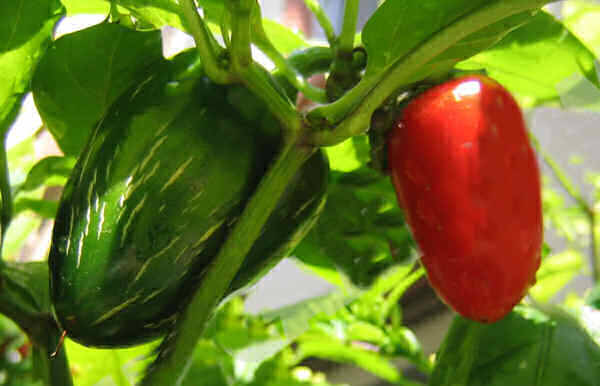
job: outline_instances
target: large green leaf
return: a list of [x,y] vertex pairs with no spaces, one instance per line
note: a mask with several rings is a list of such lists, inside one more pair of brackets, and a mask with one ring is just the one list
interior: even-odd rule
[[487,0],[458,0],[441,2],[434,0],[413,1],[407,0],[398,0],[396,1],[386,1],[369,20],[362,33],[362,40],[368,53],[367,73],[378,71],[390,65],[412,51],[424,40],[454,21],[487,3]]
[[45,51],[51,39],[51,35],[55,24],[63,16],[64,9],[58,0],[42,0],[34,2],[23,0],[1,1],[0,4],[0,55],[0,134],[5,134],[15,118],[19,110],[23,96],[28,92],[33,71],[40,57]]
[[600,349],[585,329],[572,317],[557,309],[551,309],[545,312],[519,305],[513,312],[497,323],[484,325],[458,317],[454,321],[438,354],[437,364],[430,382],[430,386],[462,384],[472,386],[538,385],[551,386],[557,385],[586,386],[597,385],[600,378]]
[[[428,62],[429,71],[446,69],[454,63],[470,56],[495,43],[510,31],[528,20],[531,10],[543,5],[543,1],[523,0],[496,1],[482,0],[455,0],[449,1],[425,0],[417,2],[409,0],[385,1],[370,19],[363,30],[362,39],[368,54],[367,75],[379,72],[392,66],[400,65],[408,55],[428,44],[432,44],[432,40],[448,34],[445,44],[434,43],[432,52],[424,55],[422,65]],[[457,33],[449,34],[450,28],[457,28]]]
[[103,23],[65,36],[57,40],[41,61],[34,77],[32,86],[36,105],[46,125],[65,154],[77,156],[83,147],[88,136],[94,126],[105,114],[114,101],[126,90],[145,79],[149,69],[162,59],[160,31],[137,32],[115,24]]
[[594,62],[594,54],[561,23],[548,13],[542,12],[533,18],[531,22],[512,32],[497,45],[459,64],[460,69],[486,69],[489,75],[497,80],[517,96],[522,104],[527,107],[543,104],[562,104],[567,107],[590,107],[600,108],[600,90]]

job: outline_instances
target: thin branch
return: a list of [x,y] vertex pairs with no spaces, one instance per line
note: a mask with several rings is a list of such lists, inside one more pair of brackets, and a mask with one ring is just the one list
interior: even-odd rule
[[314,86],[307,81],[286,59],[274,46],[264,31],[260,18],[253,23],[253,41],[256,45],[275,65],[279,71],[297,90],[301,92],[309,99],[316,102],[323,103],[327,103],[327,97],[324,90]]
[[360,0],[345,0],[345,6],[344,17],[342,29],[339,39],[339,44],[338,48],[340,52],[345,52],[349,53],[353,51],[358,16],[360,5]]
[[265,101],[270,111],[280,122],[284,131],[284,135],[288,135],[292,132],[298,132],[301,127],[300,117],[293,104],[273,86],[271,75],[252,59],[251,47],[252,35],[252,17],[258,17],[259,20],[254,23],[254,29],[263,29],[255,27],[257,23],[261,23],[260,10],[255,0],[229,0],[228,4],[232,19],[231,53],[232,69],[236,77],[240,81],[255,95]]
[[320,4],[317,0],[304,0],[304,2],[307,7],[315,16],[319,24],[323,30],[330,46],[334,46],[336,42],[336,37],[334,29],[332,24],[328,16],[323,9]]
[[220,66],[212,41],[213,38],[204,21],[198,13],[194,0],[180,0],[180,4],[184,17],[182,21],[192,35],[194,39],[202,60],[203,66],[209,78],[217,83],[224,84],[232,83],[234,80],[233,74]]

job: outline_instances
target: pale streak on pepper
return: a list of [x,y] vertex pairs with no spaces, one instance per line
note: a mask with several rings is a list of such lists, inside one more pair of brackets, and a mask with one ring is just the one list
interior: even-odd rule
[[194,195],[190,201],[192,202],[197,200],[198,199],[203,195],[204,191],[205,190],[200,190],[199,192]]
[[175,261],[175,262],[179,262],[180,259],[183,255],[189,248],[189,245],[187,246],[181,250],[179,254],[176,256]]
[[77,256],[77,261],[76,268],[79,268],[80,264],[80,259],[82,254],[83,244],[83,240],[84,236],[83,231],[79,240]]
[[159,159],[155,164],[154,166],[148,174],[144,177],[143,182],[144,184],[148,180],[155,174],[159,167],[161,162]]
[[153,146],[150,150],[147,156],[142,160],[140,170],[144,169],[147,163],[153,158],[156,151],[167,139],[169,135],[165,135],[157,140]]
[[98,225],[97,236],[98,241],[100,239],[100,235],[102,231],[103,227],[104,220],[105,220],[104,216],[104,212],[106,207],[106,201],[104,201],[101,208],[100,213]]
[[95,169],[93,175],[93,177],[88,190],[87,198],[88,208],[92,206],[92,198],[94,187],[96,183],[97,177],[97,169]]
[[112,158],[107,161],[106,173],[105,176],[105,181],[107,185],[109,185],[110,179],[110,170],[112,166],[113,158]]
[[154,255],[147,259],[138,272],[132,283],[136,283],[148,267],[151,262],[155,259],[169,250],[181,237],[182,236],[177,236],[162,249]]
[[185,162],[180,166],[167,182],[162,188],[159,193],[161,193],[165,190],[177,180],[183,173],[188,166],[193,161],[194,157],[192,156]]
[[198,247],[209,238],[225,221],[225,219],[222,220],[218,222],[206,231],[204,235],[194,244],[192,246],[193,250],[194,249]]
[[66,251],[66,255],[70,254],[69,253],[71,240],[72,236],[72,232],[74,219],[74,209],[72,205],[71,210],[71,214],[69,224],[69,231],[67,240]]
[[137,295],[127,300],[123,303],[115,307],[107,312],[101,316],[95,321],[92,324],[92,326],[101,323],[106,320],[110,318],[118,313],[128,306],[135,302],[142,295],[138,294]]
[[141,301],[142,304],[146,303],[152,299],[165,290],[165,288],[161,288],[152,292],[145,298]]
[[89,225],[91,221],[91,208],[92,207],[88,206],[86,212],[86,224],[83,237],[85,237],[88,235],[89,229]]
[[128,187],[128,188],[125,194],[125,199],[128,199],[135,190],[145,183],[155,174],[158,169],[160,165],[160,160],[155,163],[155,165],[153,168],[148,174],[140,176],[137,181],[137,182]]
[[128,229],[130,226],[134,218],[137,213],[143,206],[147,197],[148,193],[145,193],[142,199],[138,204],[132,211],[123,229],[121,241],[121,246],[123,246],[127,233]]

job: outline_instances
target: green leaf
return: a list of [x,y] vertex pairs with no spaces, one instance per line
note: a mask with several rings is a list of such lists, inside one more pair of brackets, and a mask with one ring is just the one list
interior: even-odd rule
[[277,50],[281,52],[282,54],[287,55],[297,50],[308,47],[309,45],[304,39],[303,37],[284,26],[274,21],[267,19],[263,19],[263,27],[266,34]]
[[570,249],[557,254],[549,256],[543,259],[541,266],[536,275],[537,282],[530,290],[530,294],[537,300],[541,302],[547,302],[555,295],[569,282],[577,275],[580,274],[584,266],[584,257],[579,250]]
[[330,161],[330,169],[342,172],[349,172],[360,168],[368,163],[369,159],[369,144],[366,136],[359,136],[346,140],[338,145],[324,148]]
[[34,136],[30,136],[19,143],[11,147],[8,151],[7,156],[10,174],[10,181],[13,186],[22,184],[25,180],[29,172],[35,163],[35,151],[34,144],[35,140]]
[[0,34],[3,38],[0,44],[0,134],[5,134],[18,113],[22,99],[29,90],[32,73],[51,40],[52,32],[55,24],[62,17],[64,9],[58,0],[42,0],[34,2],[24,0],[16,1],[0,1]]
[[61,0],[67,11],[67,15],[69,16],[77,14],[99,14],[108,15],[110,8],[110,2],[106,0]]
[[32,86],[36,105],[43,120],[65,154],[77,156],[83,147],[91,130],[104,115],[115,100],[129,88],[142,82],[148,75],[148,69],[162,60],[162,53],[160,31],[137,32],[115,24],[104,23],[62,37],[57,40],[41,61],[33,80]]
[[574,34],[599,58],[600,56],[600,25],[598,21],[600,17],[600,5],[589,1],[575,0],[564,1],[562,12],[563,18],[563,22],[568,29]]
[[138,19],[146,22],[155,28],[161,28],[165,26],[171,26],[179,29],[185,32],[180,16],[180,8],[178,4],[175,0],[115,0],[115,3],[130,11],[132,15]]
[[[476,29],[473,33],[457,39],[452,44],[427,60],[428,71],[448,69],[459,60],[467,58],[499,41],[506,33],[525,22],[530,15],[530,11],[518,11],[520,6],[528,9],[527,5],[531,3],[531,8],[536,8],[542,2],[530,1],[503,1],[507,3],[514,3],[498,9],[489,22],[471,21],[469,16],[500,1],[478,0],[461,0],[447,1],[427,0],[416,2],[408,0],[385,1],[368,21],[363,30],[362,39],[368,54],[367,75],[379,72],[393,65],[399,65],[406,56],[437,34],[444,34],[444,29],[454,24],[465,24],[465,29],[470,29],[468,23],[480,23],[481,27]],[[418,73],[424,73],[421,68]]]
[[302,260],[298,259],[294,261],[300,268],[305,270],[322,278],[334,285],[341,288],[345,288],[348,284],[347,278],[337,270],[335,264],[328,258],[321,256],[318,249],[314,249],[316,245],[307,243],[303,245],[302,256]]
[[216,386],[230,386],[229,380],[233,375],[233,358],[217,346],[215,342],[207,340],[201,340],[198,344],[193,354],[193,359],[188,372],[181,386],[196,386],[199,379],[207,385]]
[[394,366],[386,359],[377,353],[356,346],[344,344],[323,334],[312,336],[308,334],[300,338],[298,342],[298,355],[302,358],[314,357],[344,363],[348,363],[359,367],[374,374],[379,377],[389,382],[395,383],[401,380],[401,375],[398,369]]
[[461,0],[440,2],[433,0],[427,0],[418,2],[407,0],[385,1],[367,22],[362,33],[362,40],[367,51],[368,55],[367,74],[382,70],[412,51],[424,40],[447,25],[486,3],[486,0]]
[[294,252],[295,256],[306,264],[317,262],[330,261],[349,277],[354,284],[363,286],[371,284],[378,275],[393,265],[411,261],[414,243],[397,202],[395,192],[389,179],[366,167],[362,167],[351,172],[343,173],[332,171],[328,191],[328,199],[324,210],[315,226]]
[[32,191],[44,185],[49,186],[60,186],[64,185],[72,170],[76,163],[76,159],[72,157],[50,156],[37,162],[29,172],[25,181],[22,185],[19,186],[19,191]]
[[202,9],[205,14],[206,19],[218,25],[221,21],[221,19],[225,11],[225,5],[224,1],[220,0],[198,0],[197,2],[198,6]]
[[523,106],[530,107],[542,104],[561,104],[565,107],[573,108],[582,107],[599,109],[600,105],[600,90],[594,62],[594,55],[561,23],[548,13],[541,12],[529,23],[511,33],[497,45],[459,64],[458,69],[486,69],[489,75],[497,80],[519,99]]
[[69,358],[69,362],[73,375],[74,383],[79,386],[97,386],[102,385],[133,386],[139,374],[143,368],[148,362],[150,356],[157,343],[153,343],[126,349],[115,349],[111,350],[101,349],[93,349],[82,346],[70,340],[66,340],[65,345]]
[[600,375],[600,368],[596,365],[600,359],[600,349],[590,336],[574,318],[558,310],[550,309],[546,312],[523,306],[517,306],[513,312],[497,323],[485,325],[457,317],[452,325],[438,354],[436,367],[429,384],[431,386],[464,384],[469,386],[524,385],[543,385],[547,386],[560,385],[587,386],[596,385]]
[[10,294],[15,301],[22,305],[24,309],[29,309],[32,314],[40,312],[51,313],[51,304],[49,290],[49,279],[48,264],[45,262],[27,262],[23,263],[7,262],[3,269],[4,289],[4,296]]
[[12,219],[10,226],[6,233],[2,253],[3,258],[7,260],[15,260],[18,256],[20,250],[32,232],[38,230],[43,220],[36,214],[32,212],[26,211],[17,216]]
[[56,215],[58,207],[58,202],[56,201],[40,199],[22,198],[16,200],[14,213],[17,215],[22,212],[29,210],[37,214],[43,218],[49,219],[53,219]]
[[339,310],[356,298],[359,292],[354,289],[344,292],[334,292],[327,295],[307,300],[285,307],[263,313],[262,316],[267,320],[274,320],[280,323],[287,338],[291,340],[296,338],[307,331],[310,327],[310,321],[316,314],[329,315],[333,315]]

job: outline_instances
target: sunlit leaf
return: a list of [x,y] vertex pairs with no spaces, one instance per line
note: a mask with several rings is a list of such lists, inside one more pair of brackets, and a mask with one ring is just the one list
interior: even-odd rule
[[595,53],[596,57],[600,59],[600,23],[598,23],[600,16],[600,4],[591,1],[575,0],[568,0],[563,3],[562,15],[564,24],[580,39],[584,42],[591,51]]
[[598,88],[598,78],[594,64],[594,55],[554,17],[542,11],[533,18],[531,22],[509,34],[498,45],[459,64],[460,69],[486,69],[487,73],[501,83],[518,98],[522,105],[529,107],[541,104],[559,104],[571,108],[583,107],[590,108],[600,108],[600,92]]
[[18,113],[23,97],[29,90],[32,75],[41,55],[45,52],[50,42],[54,26],[63,14],[64,9],[58,0],[42,0],[33,2],[23,0],[21,1],[0,1],[0,34],[3,38],[0,43],[0,134],[5,134]]
[[40,63],[33,80],[33,89],[36,105],[46,125],[65,154],[77,156],[83,147],[91,130],[106,113],[111,105],[122,93],[148,76],[148,69],[162,59],[161,37],[159,32],[137,32],[115,24],[104,23],[62,37],[56,41]]
[[149,363],[149,357],[156,344],[152,343],[127,349],[114,349],[110,350],[102,349],[93,349],[82,346],[70,340],[66,340],[66,348],[69,358],[69,363],[71,367],[75,384],[79,386],[113,385],[124,386],[133,386],[140,372],[145,365]]

